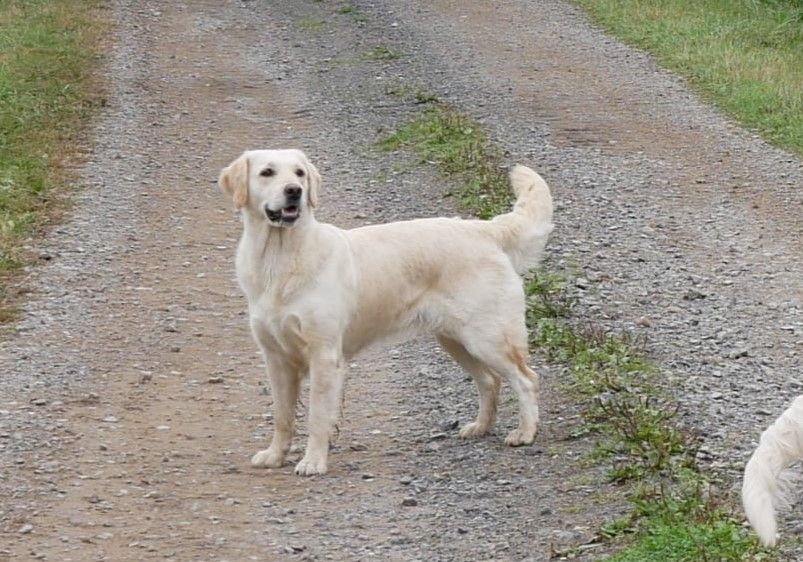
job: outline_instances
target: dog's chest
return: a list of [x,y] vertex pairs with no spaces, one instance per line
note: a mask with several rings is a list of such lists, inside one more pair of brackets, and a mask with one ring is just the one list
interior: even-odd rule
[[247,259],[242,259],[238,255],[237,271],[238,281],[248,301],[250,309],[256,309],[263,315],[268,312],[281,307],[288,299],[295,286],[293,276],[283,271],[276,271],[276,268],[262,267],[255,267],[255,261]]
[[298,314],[285,308],[262,307],[258,305],[250,307],[250,322],[253,333],[257,340],[268,350],[285,354],[293,354],[298,352],[306,346],[306,339],[302,333],[301,321]]

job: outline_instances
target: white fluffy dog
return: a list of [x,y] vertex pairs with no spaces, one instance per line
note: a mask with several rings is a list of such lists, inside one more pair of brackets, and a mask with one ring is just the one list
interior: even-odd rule
[[479,391],[479,413],[477,419],[460,430],[462,438],[485,435],[494,424],[500,379],[507,379],[518,396],[519,426],[506,437],[506,444],[516,446],[533,443],[538,423],[538,377],[527,365],[528,345],[525,321],[525,298],[519,273],[536,264],[552,229],[552,201],[548,186],[532,169],[517,165],[509,175],[517,200],[512,211],[488,221],[439,218],[424,219],[344,230],[316,221],[312,211],[317,205],[321,180],[317,170],[300,150],[258,150],[246,152],[221,172],[219,185],[241,212],[244,231],[238,247],[236,265],[238,280],[248,300],[251,330],[266,359],[274,404],[275,431],[269,448],[252,456],[254,466],[278,467],[283,464],[294,433],[295,409],[302,377],[310,377],[309,438],[305,454],[294,470],[303,476],[326,473],[329,438],[338,419],[347,360],[374,341],[424,332],[432,333],[447,352],[473,376]]
[[783,470],[803,457],[803,396],[798,396],[792,404],[761,436],[759,445],[746,465],[742,490],[743,505],[749,521],[759,536],[762,543],[767,546],[774,546],[777,540],[777,527],[775,513],[776,509],[787,504],[778,478]]

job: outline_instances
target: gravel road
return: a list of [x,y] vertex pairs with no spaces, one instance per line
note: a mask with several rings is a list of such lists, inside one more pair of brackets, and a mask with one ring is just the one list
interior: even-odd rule
[[[451,187],[407,155],[377,153],[372,144],[422,107],[391,92],[425,90],[478,118],[515,161],[535,166],[554,187],[557,228],[549,247],[551,266],[577,272],[578,317],[607,328],[635,331],[664,370],[664,383],[680,401],[684,422],[704,435],[703,461],[737,475],[762,429],[803,387],[801,376],[803,274],[803,168],[799,159],[767,145],[699,101],[678,78],[660,70],[652,60],[593,29],[576,9],[559,1],[353,1],[351,12],[334,2],[112,0],[109,16],[116,23],[107,66],[109,103],[94,123],[87,163],[77,172],[80,189],[68,218],[34,246],[40,259],[21,283],[30,293],[22,318],[0,341],[0,559],[93,560],[542,560],[592,539],[599,523],[625,510],[620,491],[581,459],[594,441],[577,435],[578,407],[561,389],[560,370],[533,356],[545,388],[542,430],[533,447],[507,449],[501,439],[514,424],[511,392],[506,393],[495,435],[468,443],[457,438],[457,426],[475,416],[474,385],[428,339],[368,353],[351,365],[344,414],[326,476],[304,480],[287,467],[267,471],[249,467],[248,460],[270,437],[270,396],[232,272],[239,222],[214,183],[219,169],[248,147],[303,147],[325,176],[320,218],[343,226],[458,213],[443,196]],[[597,560],[601,547],[581,551],[578,559]],[[400,57],[377,57],[381,46]]]

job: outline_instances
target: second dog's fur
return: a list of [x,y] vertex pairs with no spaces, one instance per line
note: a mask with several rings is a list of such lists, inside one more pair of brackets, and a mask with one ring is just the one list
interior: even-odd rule
[[785,505],[786,501],[780,480],[781,472],[786,468],[803,457],[803,396],[798,396],[792,404],[761,436],[759,445],[746,465],[742,490],[743,505],[748,519],[764,545],[773,546],[777,540],[776,509]]
[[309,437],[305,455],[295,468],[298,474],[309,475],[326,472],[329,438],[338,417],[347,360],[365,347],[379,339],[406,338],[421,332],[432,333],[447,352],[472,375],[480,393],[478,418],[461,429],[461,437],[485,435],[494,423],[500,379],[509,381],[519,400],[519,426],[508,435],[505,443],[515,446],[533,443],[538,423],[538,377],[527,365],[528,353],[524,294],[519,274],[537,263],[552,229],[552,201],[548,185],[531,169],[517,165],[509,175],[517,200],[512,211],[488,221],[439,218],[417,220],[345,230],[315,221],[313,210],[317,205],[321,180],[316,168],[298,150],[260,150],[247,152],[222,171],[218,182],[241,212],[244,229],[236,257],[237,277],[247,298],[252,332],[264,353],[271,382],[274,405],[275,432],[269,448],[254,454],[252,465],[274,467],[282,466],[294,433],[295,409],[303,376],[310,377]]

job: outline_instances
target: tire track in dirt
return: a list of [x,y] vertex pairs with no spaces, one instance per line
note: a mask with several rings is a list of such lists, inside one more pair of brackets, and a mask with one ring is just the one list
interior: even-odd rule
[[588,24],[581,11],[563,2],[505,0],[493,4],[442,0],[425,4],[412,0],[378,8],[368,2],[363,6],[386,25],[403,21],[393,36],[395,49],[409,53],[418,76],[429,75],[429,87],[450,102],[463,107],[490,129],[506,149],[524,153],[544,167],[556,193],[559,220],[549,248],[559,264],[579,271],[592,286],[581,291],[579,316],[608,328],[644,334],[650,351],[664,364],[671,387],[679,388],[691,424],[709,429],[721,463],[736,473],[744,461],[736,460],[756,437],[768,411],[775,411],[800,389],[801,316],[803,227],[803,166],[798,158],[772,147],[696,99],[679,78],[661,70],[648,56],[614,41]]
[[[446,0],[424,3],[412,0],[393,4],[360,3],[385,25],[404,22],[393,35],[395,49],[409,54],[431,89],[480,120],[513,153],[524,152],[546,170],[558,202],[557,227],[548,247],[555,264],[582,275],[576,321],[640,335],[663,370],[662,383],[679,400],[681,420],[704,437],[698,461],[731,484],[739,481],[747,457],[762,430],[801,390],[803,264],[803,165],[798,157],[772,147],[700,101],[679,78],[660,69],[651,58],[618,42],[589,25],[582,11],[565,2],[508,0],[492,3]],[[783,555],[795,560],[801,556],[800,548],[789,544]],[[796,529],[801,513],[787,513],[787,527]]]
[[[2,483],[13,499],[2,506],[3,554],[9,559],[85,560],[356,559],[380,555],[394,559],[545,558],[552,543],[567,544],[590,538],[600,514],[581,509],[590,496],[613,491],[586,485],[595,469],[577,468],[573,445],[562,441],[574,425],[560,398],[546,392],[545,427],[536,447],[514,450],[502,446],[502,438],[514,421],[509,402],[502,405],[498,430],[490,438],[474,442],[458,441],[455,427],[475,414],[472,384],[428,341],[370,354],[351,366],[343,421],[326,478],[302,479],[292,474],[292,465],[268,471],[250,468],[248,459],[269,437],[268,395],[244,314],[245,304],[233,279],[233,253],[240,226],[214,184],[217,171],[246,147],[304,145],[325,174],[324,215],[345,226],[362,220],[442,214],[428,190],[435,182],[424,173],[382,183],[366,180],[392,164],[362,149],[373,140],[359,131],[341,132],[363,120],[385,87],[373,85],[375,67],[346,64],[329,72],[330,88],[351,80],[364,92],[348,106],[349,88],[321,100],[319,71],[295,45],[299,15],[277,7],[268,23],[255,18],[251,3],[119,1],[114,4],[115,33],[110,108],[98,121],[98,143],[83,174],[90,186],[80,197],[75,216],[43,242],[56,258],[32,275],[38,294],[27,308],[30,321],[2,347],[15,375],[2,387],[11,431],[2,461],[11,476]],[[373,40],[353,35],[346,20],[332,42],[350,57]],[[392,122],[399,108],[384,108]],[[25,380],[48,381],[41,389]]]
[[[218,170],[248,146],[302,146],[325,175],[320,218],[344,225],[452,213],[441,180],[398,155],[377,155],[369,146],[385,131],[421,109],[387,93],[400,83],[432,90],[481,119],[514,154],[544,171],[556,194],[558,231],[549,248],[556,262],[581,266],[593,289],[580,291],[579,314],[609,327],[641,329],[686,401],[690,423],[719,419],[711,438],[729,451],[714,463],[733,470],[755,427],[765,414],[744,414],[759,394],[770,409],[796,388],[787,373],[797,364],[794,288],[799,286],[799,164],[752,140],[693,100],[680,82],[657,71],[649,60],[589,29],[565,3],[501,1],[492,9],[482,2],[353,2],[364,21],[323,2],[115,1],[112,15],[117,24],[110,68],[111,107],[97,121],[95,150],[81,177],[86,185],[70,218],[41,244],[52,260],[33,270],[27,284],[36,290],[23,321],[0,348],[5,374],[0,382],[1,558],[62,560],[435,559],[546,560],[551,550],[588,541],[601,521],[619,512],[618,492],[598,470],[579,462],[592,440],[571,438],[578,425],[576,404],[560,392],[557,377],[543,367],[544,426],[535,446],[511,451],[500,443],[513,421],[509,403],[503,403],[495,435],[473,443],[457,440],[455,427],[476,413],[473,386],[430,342],[420,341],[369,354],[351,366],[344,415],[326,477],[305,480],[292,475],[292,464],[278,470],[252,470],[247,459],[269,439],[268,393],[233,275],[233,253],[240,227],[214,182]],[[364,56],[379,44],[403,53],[398,60],[376,61]],[[748,357],[730,355],[744,340],[752,343]],[[755,264],[741,257],[742,245],[756,253]],[[684,298],[704,290],[707,299]],[[652,101],[648,85],[663,95]],[[643,315],[652,325],[636,327]]]
[[[125,202],[142,220],[131,240],[136,249],[115,261],[106,290],[107,298],[83,313],[92,329],[85,340],[87,356],[74,359],[85,364],[90,399],[63,402],[59,413],[77,439],[69,452],[77,462],[62,457],[49,477],[57,482],[59,501],[40,518],[34,518],[32,533],[17,540],[38,557],[63,560],[172,558],[203,559],[211,549],[223,549],[238,559],[260,555],[271,539],[247,538],[260,518],[242,508],[242,500],[254,494],[254,474],[243,474],[233,452],[240,452],[249,436],[243,422],[257,426],[261,404],[256,399],[243,410],[244,397],[253,393],[253,387],[238,372],[254,354],[243,325],[238,291],[232,282],[231,263],[237,226],[211,182],[215,167],[242,148],[238,139],[260,130],[251,121],[220,110],[232,106],[244,113],[240,97],[257,102],[248,94],[249,76],[230,58],[232,36],[220,29],[212,16],[186,8],[161,12],[156,4],[135,11],[121,3],[115,13],[120,41],[140,36],[138,44],[116,47],[124,60],[116,61],[118,68],[136,67],[141,74],[132,79],[129,73],[114,76],[117,90],[133,89],[139,97],[133,118],[123,124],[109,120],[118,136],[94,155],[93,166],[106,190],[137,188],[140,199]],[[272,120],[299,124],[281,90],[262,85],[259,101],[271,102]],[[125,183],[103,165],[116,159],[128,163]],[[281,128],[265,139],[280,144],[286,142]],[[101,223],[95,226],[113,231],[115,226]],[[76,352],[68,348],[61,351],[68,358]],[[207,41],[222,48],[209,50]],[[22,550],[11,555],[25,557]]]

